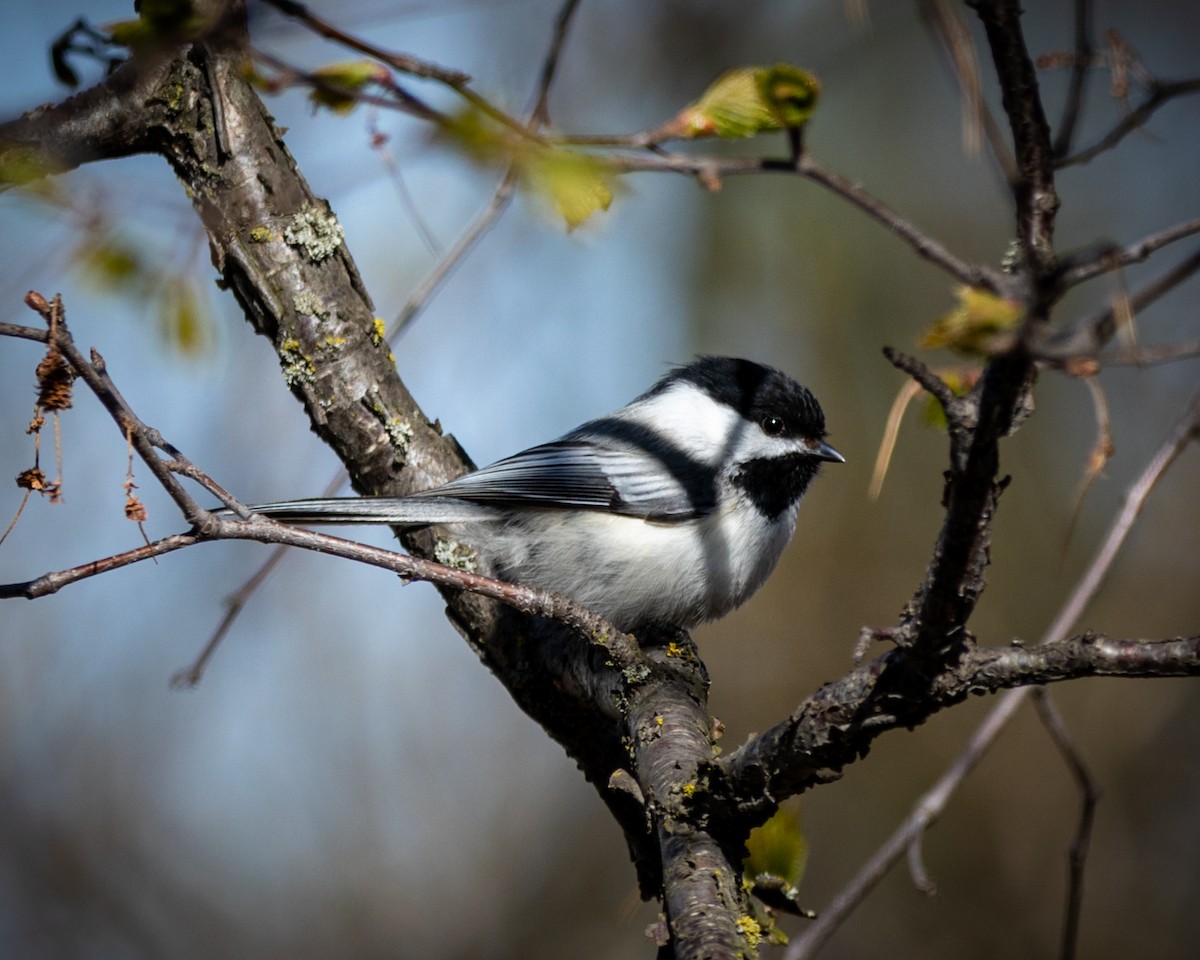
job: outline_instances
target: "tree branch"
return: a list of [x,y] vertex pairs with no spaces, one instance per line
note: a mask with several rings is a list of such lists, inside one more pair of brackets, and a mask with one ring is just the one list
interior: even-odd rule
[[1054,154],[1060,167],[1065,165],[1063,159],[1070,150],[1082,110],[1087,80],[1093,51],[1092,30],[1092,0],[1074,0],[1074,49],[1069,84],[1062,117],[1053,146]]
[[1142,128],[1152,115],[1162,106],[1175,98],[1200,91],[1200,76],[1179,81],[1154,81],[1146,99],[1131,111],[1127,112],[1117,124],[1096,143],[1089,147],[1063,157],[1057,161],[1056,166],[1061,168],[1088,163],[1098,155],[1116,146],[1129,134]]
[[887,730],[917,726],[934,714],[973,695],[1089,677],[1175,677],[1200,675],[1200,635],[1168,640],[1115,640],[1104,635],[1085,633],[1057,642],[1029,648],[1021,646],[976,649],[965,653],[958,663],[923,686],[905,690],[888,681],[893,674],[908,675],[905,650],[895,650],[827,685],[805,700],[789,719],[746,743],[720,761],[740,810],[754,823],[763,820],[779,801],[819,783],[837,779],[845,766],[867,753],[873,740]]
[[1035,277],[1042,278],[1054,268],[1053,234],[1055,214],[1059,205],[1054,183],[1053,154],[1049,126],[1043,111],[1035,67],[1029,54],[1020,25],[1021,8],[1017,0],[969,0],[984,26],[1000,86],[1004,111],[1008,117],[1015,149],[1017,179],[1013,186],[1018,234],[1027,263]]
[[[1061,329],[1042,328],[1031,339],[1031,349],[1039,360],[1062,365],[1074,360],[1096,358],[1117,331],[1117,308],[1112,305],[1096,313]],[[1135,315],[1200,271],[1200,248],[1185,259],[1135,292],[1128,299],[1128,311]],[[1105,362],[1125,362],[1113,355],[1104,357]]]
[[1101,275],[1145,260],[1154,252],[1172,243],[1200,233],[1200,216],[1146,236],[1123,248],[1106,246],[1098,253],[1080,258],[1063,270],[1058,281],[1059,289],[1063,291]]

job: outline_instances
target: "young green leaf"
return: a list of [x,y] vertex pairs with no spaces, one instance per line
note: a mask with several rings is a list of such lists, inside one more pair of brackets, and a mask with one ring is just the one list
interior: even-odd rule
[[807,860],[807,842],[799,813],[790,808],[781,806],[765,824],[751,832],[747,845],[748,855],[743,864],[746,875],[751,878],[763,876],[779,879],[788,888],[795,889],[802,880]]
[[921,346],[929,348],[948,348],[967,355],[988,356],[1003,350],[1010,341],[1012,332],[1020,323],[1024,314],[1021,304],[986,291],[963,285],[956,289],[957,306],[939,319],[920,339]]
[[530,156],[522,171],[524,178],[534,190],[548,198],[556,212],[564,219],[569,231],[576,229],[598,211],[606,211],[612,203],[615,175],[605,164],[593,158],[570,151],[555,149],[538,150]]
[[816,77],[803,69],[786,64],[778,64],[768,67],[739,67],[726,72],[713,82],[698,100],[684,109],[671,126],[674,134],[691,138],[710,136],[725,138],[750,137],[762,132],[802,126],[812,116],[820,91],[820,84]]
[[315,69],[310,73],[315,83],[309,94],[309,99],[316,107],[325,107],[340,115],[348,113],[357,105],[359,97],[366,87],[373,83],[385,83],[390,76],[386,68],[371,60],[355,60],[328,64]]

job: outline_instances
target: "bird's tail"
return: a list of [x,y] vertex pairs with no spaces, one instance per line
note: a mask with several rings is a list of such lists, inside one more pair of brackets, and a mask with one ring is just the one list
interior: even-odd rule
[[458,497],[363,497],[303,499],[254,505],[249,507],[251,512],[292,525],[343,524],[385,524],[397,526],[422,526],[435,524],[497,520],[500,512],[495,507],[464,501]]

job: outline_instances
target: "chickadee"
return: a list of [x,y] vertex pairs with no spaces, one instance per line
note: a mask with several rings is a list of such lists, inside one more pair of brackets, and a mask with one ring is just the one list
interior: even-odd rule
[[766,580],[794,532],[799,503],[823,461],[844,462],[843,456],[827,444],[823,411],[810,391],[779,370],[742,359],[706,356],[671,371],[646,392],[608,416],[584,423],[559,439],[529,449],[450,482],[411,496],[296,500],[251,506],[253,512],[291,524],[383,523],[398,526],[444,525],[457,538],[476,549],[489,573],[501,579],[548,589],[574,599],[627,632],[649,625],[689,628],[725,615],[748,599]]

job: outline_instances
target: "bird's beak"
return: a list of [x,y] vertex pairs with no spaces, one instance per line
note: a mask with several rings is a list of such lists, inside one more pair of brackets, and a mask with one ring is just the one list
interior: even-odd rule
[[838,451],[826,443],[818,441],[814,441],[809,446],[809,454],[814,457],[823,460],[833,462],[844,463],[845,459]]

